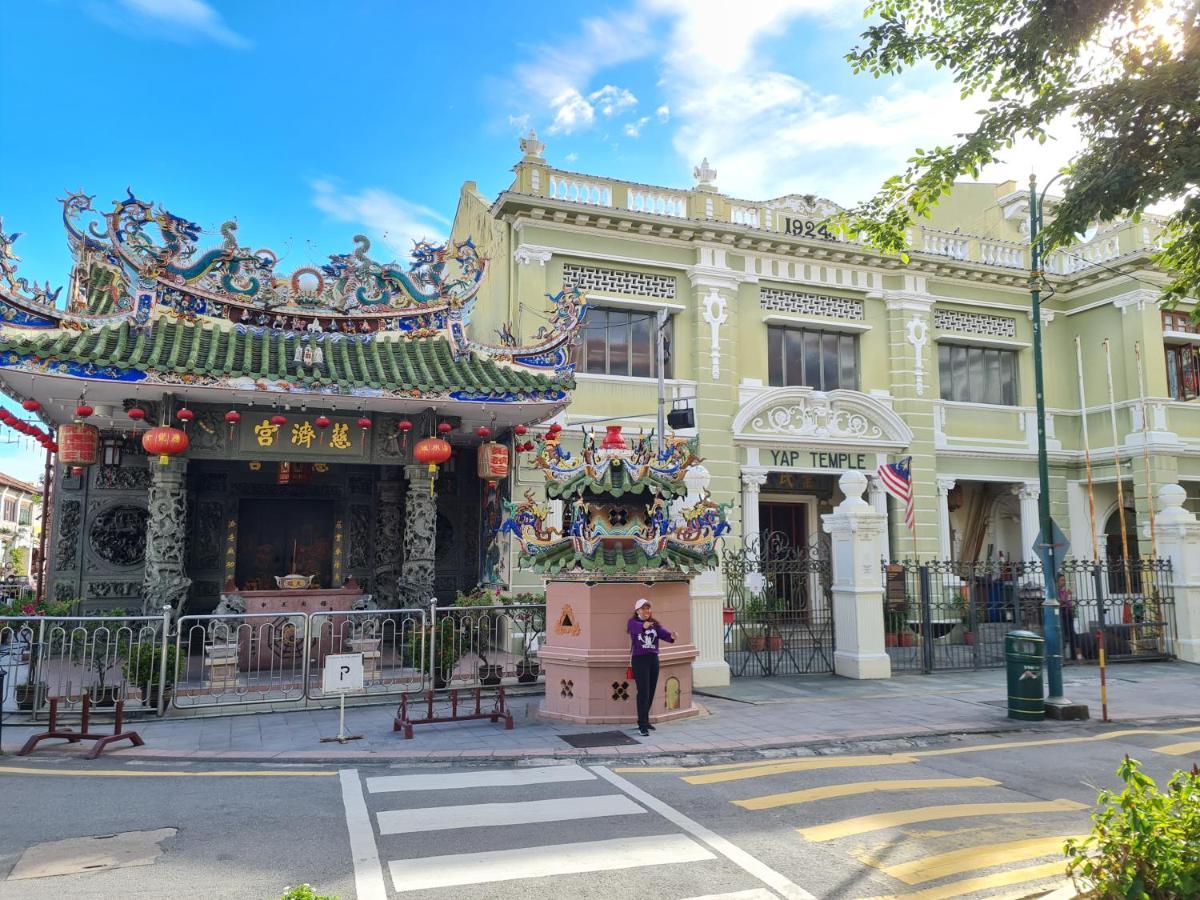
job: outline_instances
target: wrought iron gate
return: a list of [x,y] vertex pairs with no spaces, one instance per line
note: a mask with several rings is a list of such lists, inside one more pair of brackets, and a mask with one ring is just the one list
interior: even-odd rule
[[831,568],[828,538],[822,537],[807,545],[793,545],[784,533],[766,533],[760,540],[723,552],[722,567],[727,590],[724,614],[724,652],[733,676],[763,676],[833,672],[834,635],[831,596]]

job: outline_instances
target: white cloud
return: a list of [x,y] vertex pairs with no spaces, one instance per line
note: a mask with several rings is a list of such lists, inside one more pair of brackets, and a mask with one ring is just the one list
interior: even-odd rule
[[555,111],[554,119],[549,129],[550,133],[560,133],[569,134],[588,127],[593,123],[595,117],[592,105],[574,88],[568,88],[552,100],[550,105]]
[[578,160],[578,154],[574,152],[569,152],[571,153],[566,154],[565,159],[567,162],[572,163]]
[[508,124],[515,127],[520,132],[525,132],[529,127],[531,117],[529,113],[524,113],[520,115],[508,115]]
[[607,84],[598,90],[591,93],[588,98],[605,117],[611,117],[625,110],[637,105],[638,99],[628,90],[611,84]]
[[411,250],[413,241],[427,238],[435,239],[448,233],[451,221],[433,209],[412,202],[381,188],[366,188],[357,193],[343,193],[332,181],[321,179],[313,182],[313,205],[338,221],[362,225],[399,255],[406,257]]
[[251,42],[225,25],[220,13],[204,0],[119,0],[118,6],[96,5],[89,7],[94,16],[115,27],[140,34],[152,30],[156,36],[175,41],[186,42],[199,38],[211,40],[229,47],[243,49],[251,46]]
[[668,105],[662,104],[656,110],[656,115],[659,122],[666,123],[670,118],[670,109]]
[[631,138],[636,138],[640,136],[641,130],[650,120],[650,116],[640,117],[636,122],[629,122],[624,125],[624,133]]

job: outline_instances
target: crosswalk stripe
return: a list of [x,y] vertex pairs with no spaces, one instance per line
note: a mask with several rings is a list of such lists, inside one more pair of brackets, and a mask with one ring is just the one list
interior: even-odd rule
[[732,801],[734,805],[750,810],[764,810],[822,800],[878,792],[887,792],[913,790],[952,789],[971,787],[987,787],[998,786],[1002,782],[982,777],[949,777],[932,779],[902,779],[869,781],[826,786]]
[[988,890],[1001,887],[1053,878],[1062,878],[1065,874],[1066,861],[1057,861],[1036,866],[1010,870],[990,875],[967,879],[932,888],[904,894],[873,898],[870,900],[946,900],[963,897],[974,892]]
[[1009,862],[1025,861],[1052,854],[1061,856],[1063,844],[1071,838],[1080,838],[1084,836],[1068,834],[969,847],[882,868],[884,873],[907,884],[915,885],[949,876],[962,874]]
[[645,814],[646,810],[622,794],[499,803],[491,803],[380,811],[377,815],[380,834],[400,834],[482,827],[527,824],[616,816]]
[[851,818],[819,826],[796,829],[809,842],[821,842],[870,832],[898,826],[943,819],[1032,813],[1077,811],[1087,809],[1086,805],[1075,801],[1061,799],[1050,801],[1016,802],[941,805],[896,811]]
[[685,898],[685,900],[778,900],[778,896],[770,891],[762,888],[712,895],[706,895],[699,897]]
[[[390,861],[389,866],[395,891],[404,892],[512,880],[695,862],[714,859],[714,855],[694,840],[682,834],[665,834],[482,852]],[[568,893],[560,884],[558,892]]]
[[1180,756],[1194,754],[1200,754],[1200,742],[1184,742],[1168,745],[1163,747],[1155,748],[1155,752],[1163,754]]
[[451,773],[369,777],[365,779],[368,791],[373,794],[387,792],[444,790],[467,788],[508,787],[595,780],[595,775],[579,765],[545,766],[516,769],[493,769]]
[[769,775],[826,769],[865,767],[905,764],[917,762],[914,756],[902,755],[881,756],[813,757],[777,763],[773,765],[746,769],[723,771],[706,774],[682,777],[683,781],[690,784],[710,784],[764,777]]

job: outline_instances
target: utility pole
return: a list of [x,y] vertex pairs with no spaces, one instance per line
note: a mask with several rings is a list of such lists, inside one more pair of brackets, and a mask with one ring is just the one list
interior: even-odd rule
[[1046,702],[1047,714],[1052,718],[1087,718],[1087,708],[1074,705],[1063,696],[1061,613],[1057,585],[1057,549],[1054,543],[1050,504],[1042,347],[1041,286],[1043,277],[1041,253],[1042,212],[1036,188],[1036,176],[1030,175],[1030,286],[1031,291],[1039,487],[1038,503],[1041,547],[1044,551],[1044,599],[1042,611],[1048,696]]

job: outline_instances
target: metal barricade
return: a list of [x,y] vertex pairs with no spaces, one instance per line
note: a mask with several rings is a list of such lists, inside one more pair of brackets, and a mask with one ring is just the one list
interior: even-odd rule
[[535,653],[545,639],[546,607],[540,604],[524,605],[496,605],[431,607],[429,619],[418,640],[425,649],[431,688],[471,688],[544,682],[544,674]]
[[167,699],[162,687],[168,655],[169,615],[137,616],[110,614],[93,616],[11,618],[0,620],[0,664],[7,670],[4,709],[25,709],[37,715],[50,697],[60,698],[60,709],[76,706],[87,693],[94,708],[112,707],[119,701],[140,703],[141,708],[161,713]]
[[172,705],[178,709],[194,709],[246,704],[266,704],[296,702],[304,700],[312,645],[310,616],[302,614],[254,613],[237,613],[217,615],[184,615],[177,620],[175,640],[175,673]]
[[322,668],[327,654],[363,653],[364,697],[383,696],[423,690],[427,683],[427,654],[422,636],[426,634],[427,611],[422,609],[398,609],[394,610],[361,610],[311,613],[309,628],[311,651],[306,696],[313,700],[322,700]]

